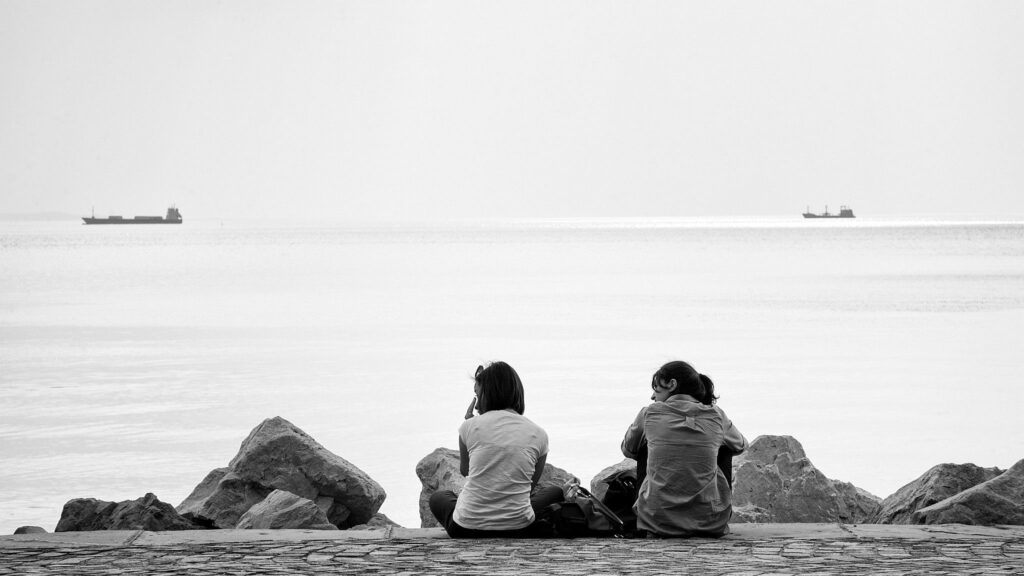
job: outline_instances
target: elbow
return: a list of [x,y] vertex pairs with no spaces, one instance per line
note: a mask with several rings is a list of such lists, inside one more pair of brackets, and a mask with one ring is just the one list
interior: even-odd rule
[[624,440],[621,446],[621,451],[623,455],[627,458],[636,459],[636,450],[632,448],[628,442]]
[[739,441],[726,446],[729,450],[733,456],[741,454],[745,452],[749,446],[749,444],[745,438],[741,436]]

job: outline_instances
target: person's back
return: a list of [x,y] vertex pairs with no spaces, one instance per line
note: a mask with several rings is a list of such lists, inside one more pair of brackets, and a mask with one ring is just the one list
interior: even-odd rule
[[[728,532],[728,522],[731,517],[731,490],[717,463],[719,447],[726,444],[727,427],[735,430],[719,408],[702,404],[677,395],[663,402],[650,405],[645,416],[645,426],[648,449],[647,480],[641,488],[637,503],[638,528],[667,536],[682,536],[698,534],[721,535]],[[733,446],[743,442],[733,437]]]
[[548,451],[548,437],[541,428],[525,417],[511,410],[488,411],[466,422],[460,428],[460,440],[465,443],[470,456],[467,481],[458,500],[453,518],[461,526],[474,529],[509,530],[522,528],[532,523],[535,515],[530,502],[531,482],[537,463]]
[[525,417],[525,394],[521,380],[513,368],[503,362],[494,362],[487,367],[479,366],[474,377],[474,398],[466,412],[465,421],[459,428],[459,448],[460,472],[467,480],[459,496],[451,490],[439,490],[430,496],[429,506],[433,515],[450,536],[458,538],[533,537],[546,535],[549,531],[537,517],[547,506],[562,499],[562,490],[558,486],[536,487],[545,468],[549,440],[543,429]]
[[636,506],[638,528],[661,536],[720,536],[727,533],[732,511],[730,482],[718,465],[719,450],[724,447],[736,454],[746,449],[746,441],[719,407],[699,402],[696,397],[703,397],[703,388],[696,372],[687,364],[679,362],[666,365],[662,370],[678,363],[693,372],[693,379],[685,372],[665,372],[672,377],[665,378],[658,372],[652,382],[656,402],[642,409],[626,434],[622,444],[623,453],[628,457],[639,458],[646,450],[646,475],[639,490]]

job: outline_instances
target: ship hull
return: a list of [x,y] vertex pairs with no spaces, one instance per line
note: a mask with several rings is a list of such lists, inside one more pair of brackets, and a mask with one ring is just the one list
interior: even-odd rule
[[834,218],[855,218],[855,216],[849,215],[837,215],[831,214],[827,215],[813,214],[806,213],[802,215],[805,218],[825,218],[829,219]]
[[166,220],[161,218],[153,220],[135,219],[118,219],[96,218],[82,217],[84,223],[88,225],[130,225],[153,224],[181,224],[183,220]]

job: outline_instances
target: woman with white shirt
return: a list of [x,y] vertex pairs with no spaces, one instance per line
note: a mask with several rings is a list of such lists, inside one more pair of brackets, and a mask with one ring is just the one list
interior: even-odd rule
[[[542,536],[544,531],[535,523],[540,512],[548,505],[562,500],[564,494],[559,486],[536,489],[544,467],[548,451],[548,439],[545,431],[524,416],[525,398],[522,382],[513,368],[504,362],[495,362],[486,367],[478,367],[474,379],[474,399],[459,430],[460,471],[467,480],[459,496],[449,490],[436,491],[430,498],[430,510],[452,538]],[[480,415],[473,415],[474,407]]]
[[622,451],[625,456],[636,459],[643,458],[646,451],[646,474],[640,486],[635,506],[638,530],[665,537],[710,536],[717,537],[727,534],[732,511],[732,492],[729,480],[718,465],[719,451],[723,449],[734,454],[742,453],[747,447],[747,441],[718,406],[714,405],[701,374],[686,362],[676,361],[665,364],[652,377],[653,403],[641,410],[627,431],[622,443]]

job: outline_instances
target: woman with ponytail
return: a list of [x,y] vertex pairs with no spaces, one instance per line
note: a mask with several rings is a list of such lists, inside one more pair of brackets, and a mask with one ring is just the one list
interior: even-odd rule
[[671,537],[706,536],[718,537],[728,533],[728,522],[731,517],[731,480],[719,464],[725,458],[729,463],[727,471],[731,474],[731,456],[743,452],[748,442],[715,402],[714,383],[684,361],[666,363],[653,375],[651,384],[654,403],[642,409],[626,433],[622,445],[623,455],[638,460],[638,477],[642,479],[635,508],[637,515],[637,528],[657,536]]

